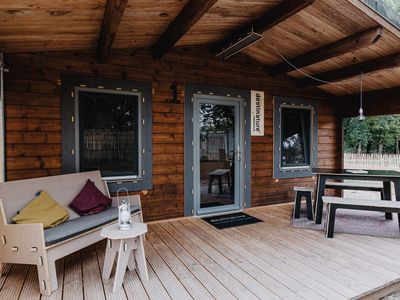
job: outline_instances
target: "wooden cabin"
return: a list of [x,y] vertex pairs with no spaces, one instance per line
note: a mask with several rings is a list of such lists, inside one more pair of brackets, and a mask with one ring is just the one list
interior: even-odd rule
[[[100,169],[114,195],[122,186],[141,197],[144,221],[149,221],[231,212],[268,205],[293,202],[293,186],[315,187],[312,167],[342,168],[342,117],[358,116],[360,96],[360,74],[363,74],[363,108],[366,115],[400,113],[398,98],[400,78],[400,31],[393,20],[372,8],[374,1],[352,0],[110,0],[2,0],[0,4],[0,49],[2,53],[3,83],[2,105],[4,114],[1,124],[3,160],[1,164],[3,180],[10,181]],[[292,140],[283,141],[285,129],[287,135],[300,135],[301,144]],[[354,287],[358,294],[344,293],[344,298],[369,293]],[[271,207],[271,213],[281,217],[288,212]],[[368,290],[374,292],[385,284],[380,282]],[[362,247],[363,241],[356,239],[354,247]],[[397,249],[400,243],[385,242]],[[184,221],[190,230],[194,221]],[[398,273],[398,262],[391,272]],[[260,215],[270,214],[267,207]],[[297,120],[289,125],[286,118]],[[285,150],[282,142],[292,146]],[[164,225],[173,233],[177,229]]]

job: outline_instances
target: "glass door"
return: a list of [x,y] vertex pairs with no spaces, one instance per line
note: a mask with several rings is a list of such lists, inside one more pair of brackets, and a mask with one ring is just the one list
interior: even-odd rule
[[242,136],[240,124],[241,116],[241,104],[240,100],[219,100],[218,97],[198,96],[194,100],[194,181],[194,205],[197,215],[223,212],[227,211],[240,209],[241,187],[242,170],[241,163]]

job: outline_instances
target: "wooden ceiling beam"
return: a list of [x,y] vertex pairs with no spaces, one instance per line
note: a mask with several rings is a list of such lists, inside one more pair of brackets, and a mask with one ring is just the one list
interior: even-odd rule
[[[365,74],[376,72],[382,70],[400,67],[400,53],[396,53],[391,55],[390,55],[352,65],[348,66],[338,69],[314,75],[313,76],[319,79],[330,82],[336,82],[345,80],[353,77],[358,76],[363,72]],[[307,88],[320,86],[326,84],[307,77],[298,81],[300,86],[300,87]]]
[[233,41],[237,41],[239,37],[253,29],[253,31],[261,34],[292,16],[315,2],[315,0],[284,0],[274,8],[268,11],[256,20],[249,23],[243,26],[231,33],[219,43],[215,48],[217,53],[219,51],[228,45]]
[[[366,30],[319,48],[296,57],[289,60],[291,64],[292,64],[298,68],[303,68],[310,65],[335,57],[369,46],[377,42],[381,38],[382,32],[382,26],[378,26]],[[274,76],[293,71],[293,68],[287,62],[283,62],[271,67],[266,67],[266,70],[269,75]]]
[[107,1],[101,28],[100,35],[98,40],[97,49],[98,58],[100,62],[105,62],[108,58],[110,54],[113,42],[117,33],[120,24],[127,4],[128,0],[107,0]]
[[170,24],[154,45],[152,46],[153,56],[155,59],[159,59],[163,57],[194,24],[219,0],[190,0],[184,7],[177,16]]

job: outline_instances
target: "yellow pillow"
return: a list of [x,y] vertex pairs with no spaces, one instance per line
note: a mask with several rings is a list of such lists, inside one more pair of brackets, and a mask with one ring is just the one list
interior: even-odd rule
[[36,197],[29,203],[12,219],[15,223],[19,224],[38,223],[42,223],[44,228],[54,227],[62,223],[67,220],[69,216],[67,210],[56,202],[53,198],[44,191],[40,191]]

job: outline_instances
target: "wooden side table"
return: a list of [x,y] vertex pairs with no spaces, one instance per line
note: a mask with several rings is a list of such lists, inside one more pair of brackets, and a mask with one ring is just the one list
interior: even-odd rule
[[126,269],[133,270],[137,268],[139,275],[142,280],[148,280],[148,274],[143,243],[143,236],[147,231],[147,225],[143,223],[133,222],[131,230],[122,231],[118,229],[118,224],[113,224],[102,229],[101,236],[107,238],[107,246],[104,261],[102,276],[103,279],[109,279],[114,262],[117,257],[115,276],[113,286],[113,291],[114,293],[121,288]]

